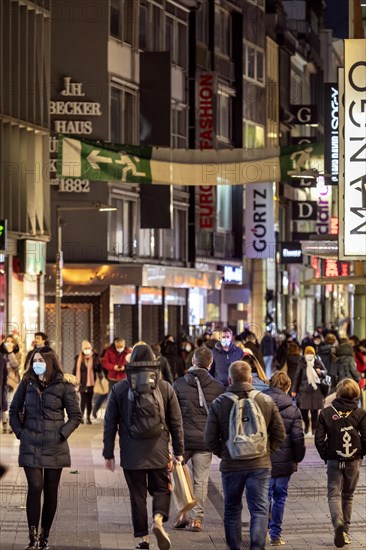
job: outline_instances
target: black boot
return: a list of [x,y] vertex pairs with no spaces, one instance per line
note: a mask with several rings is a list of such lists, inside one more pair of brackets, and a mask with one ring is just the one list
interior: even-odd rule
[[29,528],[29,543],[25,550],[37,550],[38,546],[38,539],[37,528],[34,526],[33,526]]
[[41,550],[49,550],[48,540],[49,534],[50,533],[46,531],[42,528],[40,533],[38,549]]

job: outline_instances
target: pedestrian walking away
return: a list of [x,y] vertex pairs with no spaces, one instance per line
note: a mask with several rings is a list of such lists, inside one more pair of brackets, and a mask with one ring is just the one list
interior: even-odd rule
[[182,463],[184,450],[182,416],[176,395],[171,385],[161,378],[159,365],[149,345],[136,345],[132,352],[130,362],[126,367],[127,379],[115,384],[110,394],[104,421],[104,444],[103,453],[106,468],[113,472],[115,468],[115,459],[114,455],[115,437],[118,430],[120,449],[120,462],[129,488],[134,536],[139,539],[136,549],[150,549],[147,504],[147,490],[152,497],[153,517],[152,530],[156,536],[159,550],[168,550],[171,546],[170,539],[162,524],[168,520],[171,494],[168,466],[170,459],[169,444],[171,435],[174,459]]
[[190,517],[187,513],[182,514],[174,526],[176,528],[186,528],[192,531],[201,531],[205,502],[207,497],[208,483],[212,454],[204,441],[204,435],[209,407],[216,397],[225,391],[223,384],[213,378],[209,372],[213,360],[211,351],[204,346],[195,350],[192,360],[192,365],[186,374],[175,381],[173,387],[177,395],[182,413],[184,433],[184,445],[185,449],[184,458],[186,463],[190,460],[192,468],[194,494],[198,504],[191,510]]
[[304,433],[302,427],[302,419],[300,410],[294,405],[291,398],[288,394],[291,387],[291,379],[284,371],[279,371],[272,376],[270,383],[270,388],[265,393],[271,397],[277,406],[286,429],[286,437],[281,445],[271,456],[272,469],[269,490],[269,529],[271,544],[274,546],[280,546],[287,543],[281,538],[282,530],[282,524],[290,479],[292,474],[297,471],[297,466],[304,458],[305,454]]
[[360,396],[360,389],[356,381],[352,379],[345,379],[338,383],[336,390],[336,396],[331,405],[321,411],[315,437],[315,444],[320,456],[327,465],[327,488],[329,509],[334,530],[334,542],[336,547],[341,547],[351,542],[350,532],[353,497],[359,478],[362,459],[366,452],[366,412],[358,407],[358,400]]
[[[236,423],[243,425],[248,418],[246,411],[256,411],[255,415],[251,414],[251,419],[257,419],[257,426],[262,428],[252,435],[249,428],[254,424],[248,421],[246,430],[236,439],[254,441],[256,453],[252,457],[233,458],[231,449],[234,442],[229,439],[232,411],[233,406],[238,410],[231,397],[227,397],[225,392],[213,402],[209,411],[205,434],[205,441],[209,449],[221,459],[220,469],[221,473],[224,493],[224,522],[226,542],[230,550],[240,550],[242,541],[242,502],[244,490],[246,495],[250,516],[250,550],[264,550],[268,523],[268,495],[271,470],[270,453],[275,451],[281,444],[285,437],[285,428],[277,407],[274,402],[269,396],[253,390],[251,369],[250,365],[243,361],[236,361],[229,367],[229,383],[228,392],[240,399],[248,400],[250,408],[243,406],[241,417],[236,419]],[[247,447],[243,444],[243,450]]]
[[[67,440],[70,435],[81,423],[81,413],[75,387],[66,381],[59,361],[54,351],[48,347],[40,347],[35,349],[29,360],[29,366],[15,393],[10,409],[10,424],[16,436],[20,441],[19,454],[19,466],[24,468],[28,486],[26,505],[29,533],[29,543],[25,550],[45,550],[49,548],[48,541],[50,531],[57,508],[58,488],[63,468],[71,465],[70,452]],[[44,496],[41,516],[41,501],[42,491]],[[38,530],[41,517],[41,531],[38,539]],[[65,411],[68,415],[65,422]]]

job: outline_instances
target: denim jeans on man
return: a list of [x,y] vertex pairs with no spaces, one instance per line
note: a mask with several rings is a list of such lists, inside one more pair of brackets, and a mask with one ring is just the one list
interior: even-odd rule
[[280,477],[273,477],[270,479],[269,490],[269,505],[270,515],[269,528],[271,540],[281,539],[282,525],[286,500],[288,492],[288,487],[290,476],[282,476]]
[[207,498],[209,474],[212,457],[212,453],[208,451],[191,451],[189,450],[184,452],[184,460],[186,463],[191,460],[194,494],[197,501],[196,506],[192,509],[191,514],[192,519],[197,519],[202,520],[204,513],[204,505]]
[[235,471],[221,471],[225,502],[224,524],[225,530],[226,542],[230,550],[240,550],[242,539],[242,522],[243,494],[245,488],[248,507],[251,516],[250,523],[250,550],[265,550],[266,537],[268,522],[268,495],[270,475],[271,470],[266,468]]
[[333,526],[335,528],[340,521],[344,524],[344,530],[348,533],[351,519],[353,495],[357,485],[360,473],[361,460],[356,460],[345,463],[345,468],[339,468],[340,464],[338,460],[327,460],[328,489],[328,502]]

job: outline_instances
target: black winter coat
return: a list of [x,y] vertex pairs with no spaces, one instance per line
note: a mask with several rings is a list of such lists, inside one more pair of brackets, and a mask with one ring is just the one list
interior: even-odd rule
[[[328,442],[331,438],[332,430],[336,428],[335,423],[339,422],[338,417],[331,405],[321,410],[319,417],[315,437],[315,445],[321,458],[325,461],[330,460],[339,460],[339,456],[328,448]],[[347,422],[357,429],[361,438],[361,448],[358,453],[353,457],[360,460],[366,453],[366,411],[358,407],[357,399],[353,400],[342,398],[336,398],[332,403],[333,407],[338,411],[344,412],[353,411],[347,418]]]
[[7,387],[7,374],[8,374],[6,361],[2,354],[0,352],[0,412],[3,412],[7,410],[7,395],[6,391]]
[[228,385],[228,370],[231,363],[242,359],[244,354],[242,349],[236,346],[232,342],[228,350],[225,350],[219,341],[212,350],[213,358],[213,363],[211,368],[211,372],[212,376],[226,386]]
[[[319,387],[315,390],[308,382],[306,371],[306,362],[303,356],[301,357],[295,376],[295,377],[291,391],[297,394],[298,405],[300,409],[309,410],[318,410],[323,408],[324,404],[324,398]],[[321,369],[321,375],[318,375],[320,380],[328,374],[319,358],[315,358],[314,369]]]
[[340,379],[346,378],[350,378],[358,382],[361,378],[360,374],[357,370],[357,368],[353,350],[352,346],[346,343],[339,345],[336,349],[337,362],[338,370],[338,374],[340,374]]
[[208,409],[214,400],[225,391],[225,387],[219,381],[215,380],[205,368],[199,368],[191,367],[186,374],[175,381],[173,387],[177,395],[183,417],[184,441],[185,450],[207,451],[209,450],[204,441],[204,433],[207,420],[207,413],[204,406],[200,406],[197,383],[197,378],[199,379]]
[[181,413],[178,401],[172,386],[164,380],[159,380],[158,384],[162,395],[165,407],[165,421],[168,429],[156,438],[142,439],[134,439],[129,433],[127,424],[129,403],[128,398],[129,383],[126,379],[114,385],[110,394],[104,421],[104,441],[103,456],[107,459],[114,458],[115,437],[117,432],[119,436],[121,466],[125,469],[137,470],[144,469],[160,469],[166,467],[169,461],[169,433],[172,437],[173,452],[176,456],[183,455],[184,450],[183,437],[183,426]]
[[[271,398],[263,393],[260,393],[255,396],[255,400],[262,412],[266,423],[268,434],[268,455],[263,457],[246,460],[242,460],[232,459],[226,445],[229,435],[229,422],[230,414],[233,402],[223,394],[216,398],[212,404],[209,413],[205,431],[205,441],[209,449],[217,456],[222,459],[220,465],[220,471],[234,471],[251,470],[261,468],[271,469],[270,453],[275,451],[281,444],[285,437],[285,430],[284,425],[277,407]],[[232,384],[228,387],[228,391],[235,393],[241,398],[247,396],[249,391],[253,390],[253,385],[244,382]]]
[[[77,396],[74,386],[64,380],[61,374],[57,373],[53,382],[42,391],[35,375],[31,377],[29,381],[22,380],[15,393],[10,408],[10,424],[16,436],[20,440],[19,457],[19,466],[56,469],[71,466],[69,446],[67,440],[70,435],[79,425],[82,418]],[[69,418],[65,422],[65,410]],[[20,420],[24,410],[23,422]]]
[[305,453],[304,433],[302,427],[302,419],[300,410],[292,403],[291,397],[279,389],[275,388],[271,388],[264,392],[272,398],[278,408],[286,429],[286,437],[278,450],[271,454],[272,471],[271,476],[276,477],[291,476],[297,469],[297,464],[303,460]]
[[286,362],[287,364],[287,373],[292,383],[294,382],[296,373],[301,357],[299,354],[288,354],[286,358],[285,364]]

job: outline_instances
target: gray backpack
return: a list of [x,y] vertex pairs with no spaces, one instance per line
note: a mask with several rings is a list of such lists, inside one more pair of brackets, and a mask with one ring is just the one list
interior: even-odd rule
[[229,398],[234,402],[230,412],[229,425],[229,437],[226,442],[231,458],[239,460],[247,460],[264,457],[268,453],[267,446],[267,429],[265,420],[261,410],[254,398],[260,392],[252,389],[245,398],[240,398],[235,394],[231,392],[224,393],[223,396]]

